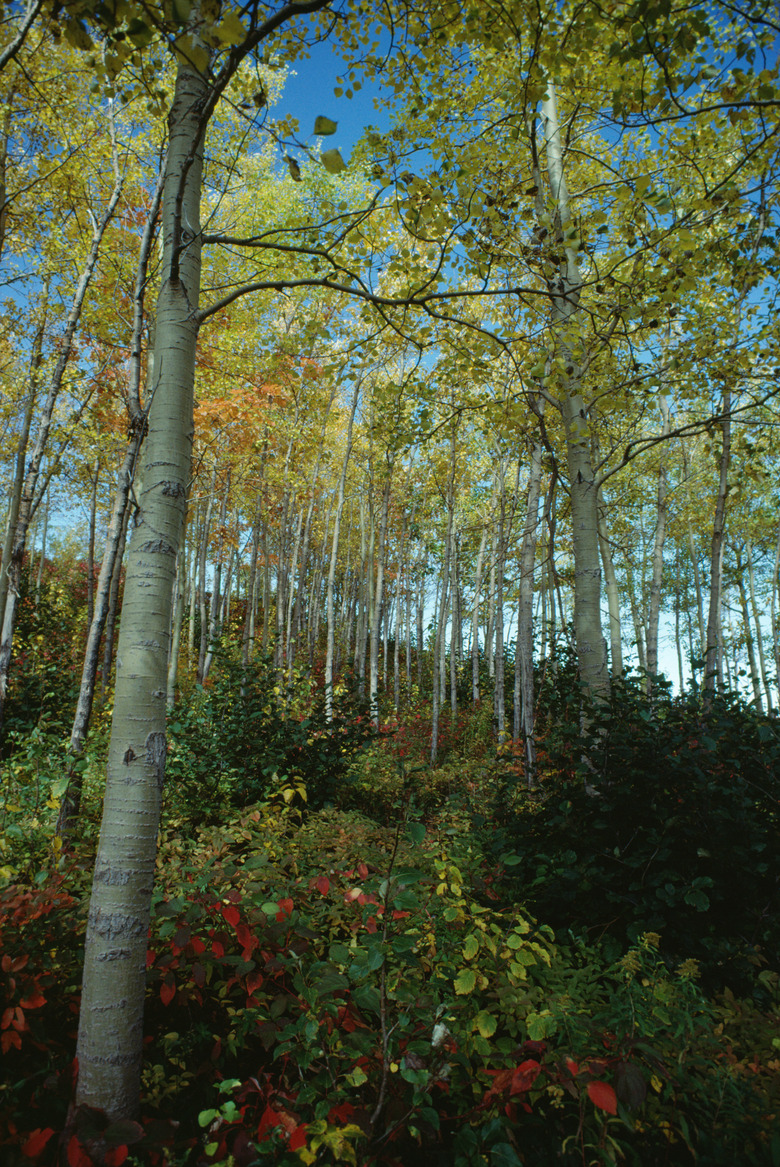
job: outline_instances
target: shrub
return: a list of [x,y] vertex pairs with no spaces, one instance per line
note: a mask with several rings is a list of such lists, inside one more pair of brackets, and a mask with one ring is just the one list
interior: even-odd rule
[[701,961],[706,982],[744,988],[754,977],[748,959],[757,947],[777,952],[780,860],[776,845],[780,799],[780,728],[733,697],[716,697],[705,716],[695,697],[673,698],[663,689],[651,703],[632,681],[614,682],[610,703],[591,710],[586,730],[572,708],[558,726],[556,738],[546,739],[547,759],[540,790],[528,796],[516,791],[498,809],[503,824],[492,844],[495,851],[511,852],[512,872],[533,910],[557,929],[570,929],[577,935],[614,937],[620,944],[633,943],[644,931],[661,932],[666,951],[674,958],[694,957]]
[[228,649],[218,655],[208,685],[197,689],[190,699],[176,707],[169,721],[168,800],[178,811],[186,808],[199,819],[205,814],[218,819],[227,805],[244,806],[265,798],[279,780],[302,779],[311,805],[320,806],[335,797],[353,756],[375,735],[369,720],[348,692],[336,699],[332,722],[326,721],[323,694],[312,692],[305,678],[284,692],[270,659],[258,659],[245,668]]

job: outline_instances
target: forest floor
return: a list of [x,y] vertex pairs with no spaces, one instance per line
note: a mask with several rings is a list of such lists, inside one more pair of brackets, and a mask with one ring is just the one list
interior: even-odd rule
[[[161,837],[149,943],[143,1105],[138,1121],[110,1124],[91,1111],[63,1142],[72,1082],[83,936],[99,805],[100,751],[89,765],[80,837],[68,854],[51,850],[56,797],[35,806],[17,781],[15,803],[6,797],[7,838],[0,905],[3,1070],[0,1079],[0,1156],[4,1165],[65,1163],[90,1167],[98,1144],[106,1163],[248,1167],[265,1164],[440,1165],[507,1167],[523,1164],[780,1164],[780,980],[777,969],[776,862],[769,854],[777,817],[777,734],[750,755],[772,787],[758,797],[745,753],[760,726],[733,709],[697,738],[670,702],[663,731],[677,744],[638,740],[639,704],[614,719],[609,755],[598,798],[583,794],[579,740],[562,730],[546,734],[535,790],[528,792],[517,756],[490,743],[489,717],[464,716],[440,766],[424,766],[413,722],[352,752],[336,797],[325,796],[305,764],[269,775],[264,798],[236,806],[227,786],[170,789]],[[172,774],[187,755],[187,723],[172,732]],[[764,925],[747,928],[746,887]],[[718,832],[732,836],[727,866]]]

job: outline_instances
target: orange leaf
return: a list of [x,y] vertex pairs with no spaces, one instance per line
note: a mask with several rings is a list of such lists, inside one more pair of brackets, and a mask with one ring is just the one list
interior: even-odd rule
[[587,1086],[588,1095],[595,1106],[613,1115],[617,1115],[617,1098],[613,1087],[607,1083],[600,1081],[590,1081]]

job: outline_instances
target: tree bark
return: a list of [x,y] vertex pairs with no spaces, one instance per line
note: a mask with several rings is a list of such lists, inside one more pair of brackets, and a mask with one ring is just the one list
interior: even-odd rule
[[186,507],[193,428],[193,390],[200,281],[199,217],[204,127],[200,116],[210,94],[206,78],[180,59],[169,121],[169,148],[165,166],[162,281],[158,300],[154,366],[156,381],[149,417],[143,489],[131,539],[119,642],[116,686],[103,814],[87,926],[77,1055],[79,1067],[76,1102],[103,1110],[113,1119],[134,1115],[139,1103],[146,951],[165,765],[166,682],[173,580]]
[[557,247],[563,254],[558,266],[558,277],[550,287],[553,333],[560,360],[561,399],[558,403],[564,425],[569,483],[574,559],[574,625],[579,678],[592,696],[607,697],[609,690],[609,677],[601,625],[601,575],[598,538],[598,491],[592,464],[588,409],[582,394],[582,362],[572,338],[579,306],[582,283],[575,250],[566,240],[571,222],[568,193],[564,176],[562,148],[554,83],[548,79],[548,92],[542,103],[548,171],[553,205],[556,211]]
[[731,388],[727,385],[723,389],[722,406],[723,419],[720,424],[722,441],[719,463],[719,478],[710,550],[710,593],[706,638],[704,687],[705,695],[714,693],[716,685],[721,657],[719,652],[721,591],[722,583],[722,563],[726,516],[726,502],[729,489],[729,478],[731,447]]
[[534,731],[535,703],[533,660],[533,596],[539,504],[541,493],[542,455],[543,451],[540,433],[535,432],[532,441],[524,525],[520,556],[520,575],[515,670],[513,735],[516,741],[522,738],[524,754],[526,783],[530,789],[535,782],[536,768],[536,755]]

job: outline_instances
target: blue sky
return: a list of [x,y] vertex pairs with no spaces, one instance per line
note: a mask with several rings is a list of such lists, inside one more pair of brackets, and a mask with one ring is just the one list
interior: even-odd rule
[[345,68],[344,62],[328,43],[314,47],[308,60],[297,61],[291,69],[281,100],[274,110],[276,115],[291,114],[299,120],[301,139],[310,141],[313,137],[315,118],[321,114],[339,123],[337,133],[327,139],[327,147],[339,149],[346,163],[355,144],[369,124],[386,130],[389,122],[387,111],[375,109],[374,102],[380,91],[379,83],[366,77],[361,88],[350,100],[346,96],[334,97],[334,91]]

